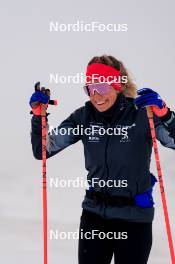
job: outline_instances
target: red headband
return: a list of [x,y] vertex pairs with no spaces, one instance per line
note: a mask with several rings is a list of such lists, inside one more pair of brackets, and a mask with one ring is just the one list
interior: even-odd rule
[[93,80],[100,82],[106,82],[110,84],[111,84],[111,86],[117,90],[121,90],[121,81],[120,79],[121,75],[120,71],[119,71],[111,66],[106,65],[101,63],[93,63],[87,67],[86,76],[86,83],[91,83],[95,81]]

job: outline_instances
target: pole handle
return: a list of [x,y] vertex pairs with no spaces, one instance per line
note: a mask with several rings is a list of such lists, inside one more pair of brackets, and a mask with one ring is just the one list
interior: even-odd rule
[[47,105],[45,104],[41,104],[41,116],[45,116],[44,117],[46,116]]
[[148,106],[146,107],[148,118],[153,118],[153,112],[150,106]]

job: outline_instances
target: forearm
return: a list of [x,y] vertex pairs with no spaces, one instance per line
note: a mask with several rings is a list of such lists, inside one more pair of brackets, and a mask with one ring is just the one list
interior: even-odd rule
[[[71,145],[77,142],[82,137],[73,134],[72,132],[64,134],[64,135],[60,132],[62,128],[68,132],[70,128],[74,128],[76,125],[75,118],[76,118],[74,113],[73,113],[59,125],[59,126],[52,130],[52,134],[47,132],[46,143],[46,157],[49,158],[53,156],[62,150]],[[41,120],[41,116],[33,116],[32,119],[32,126],[31,139],[33,154],[35,158],[41,160],[42,158],[42,133]],[[49,129],[48,125],[47,127],[47,131]]]
[[[31,139],[33,154],[36,159],[41,160],[42,158],[42,131],[41,120],[41,116],[33,116],[31,122]],[[48,158],[50,157],[49,153],[46,148],[46,157]]]
[[174,139],[175,142],[175,113],[169,109],[167,114],[164,116],[160,118],[162,123],[163,123],[165,127],[169,133],[169,136]]
[[173,149],[175,149],[175,117],[174,112],[173,112],[169,110],[167,114],[163,117],[160,118],[156,117],[155,116],[155,120],[156,136],[157,138],[163,146]]

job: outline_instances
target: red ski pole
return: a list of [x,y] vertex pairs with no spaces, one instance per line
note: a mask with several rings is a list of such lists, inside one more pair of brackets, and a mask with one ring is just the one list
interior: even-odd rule
[[164,214],[165,221],[167,233],[168,240],[171,259],[172,264],[175,264],[175,256],[173,242],[171,229],[168,211],[167,205],[165,192],[163,178],[162,172],[161,168],[159,155],[155,129],[153,117],[153,113],[150,107],[147,107],[147,113],[149,120],[150,127],[153,145],[155,157],[156,164],[157,168],[159,184],[161,195],[162,202]]
[[[44,264],[47,264],[48,262],[48,248],[47,244],[48,240],[47,231],[48,227],[47,229],[47,187],[46,168],[46,138],[47,134],[46,121],[46,113],[47,105],[45,104],[41,104],[41,111],[42,137],[42,167],[43,185],[43,228],[44,252]],[[49,100],[50,104],[55,105],[57,105],[57,100]]]
[[47,189],[46,170],[46,132],[47,134],[46,125],[46,105],[42,104],[41,107],[42,128],[42,167],[43,185],[43,230],[44,248],[44,264],[46,264],[48,263],[47,240]]

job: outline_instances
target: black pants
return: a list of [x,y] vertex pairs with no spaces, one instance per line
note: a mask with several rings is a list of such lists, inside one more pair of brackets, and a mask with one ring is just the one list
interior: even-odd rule
[[[115,264],[146,264],[149,256],[152,244],[152,223],[137,223],[114,219],[112,220],[108,220],[104,219],[97,215],[93,213],[83,210],[81,218],[80,226],[79,251],[79,264],[110,264],[114,254]],[[115,231],[115,238],[111,240],[111,234],[108,238],[103,235],[109,233],[110,231],[113,236]],[[97,235],[92,236],[93,232]],[[123,238],[128,238],[126,239],[120,239]]]

